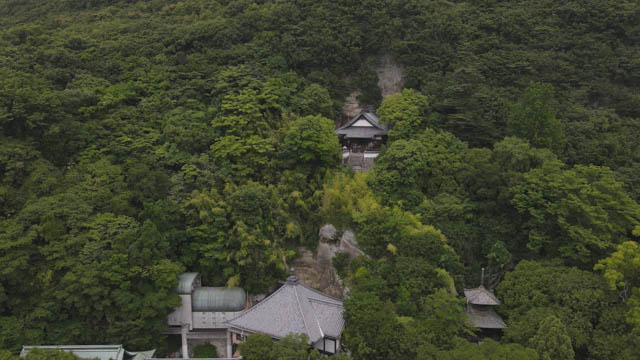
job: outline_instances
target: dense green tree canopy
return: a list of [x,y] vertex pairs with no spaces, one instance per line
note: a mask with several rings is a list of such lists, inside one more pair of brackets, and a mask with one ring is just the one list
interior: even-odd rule
[[542,320],[539,326],[538,331],[534,337],[530,339],[530,343],[540,356],[540,359],[546,360],[559,359],[565,359],[569,360],[574,359],[574,352],[571,344],[571,340],[567,334],[565,326],[560,319],[552,315]]
[[[318,229],[325,221],[353,231],[367,256],[340,264],[343,284],[353,291],[346,303],[347,326],[344,341],[355,359],[535,358],[545,335],[558,327],[553,315],[564,324],[576,359],[634,359],[638,353],[639,288],[635,264],[640,216],[640,34],[637,29],[640,5],[636,0],[437,1],[374,0],[352,1],[309,0],[289,1],[111,0],[71,1],[0,0],[0,347],[15,355],[23,344],[122,343],[131,348],[157,348],[165,356],[167,345],[161,332],[178,298],[173,291],[180,271],[200,271],[207,286],[241,285],[253,293],[269,293],[283,280],[298,247],[316,248]],[[340,166],[340,150],[332,129],[344,122],[341,113],[345,97],[360,90],[360,104],[377,112],[392,129],[372,171],[355,175]],[[471,344],[459,297],[463,288],[477,286],[480,268],[486,268],[485,285],[496,290],[504,304],[498,309],[509,325],[502,343]],[[381,58],[391,58],[402,70],[402,91],[383,100],[378,77]],[[301,339],[291,338],[282,348],[262,340],[264,346],[278,348],[272,355],[294,359],[304,354]],[[563,340],[562,355],[571,353]]]

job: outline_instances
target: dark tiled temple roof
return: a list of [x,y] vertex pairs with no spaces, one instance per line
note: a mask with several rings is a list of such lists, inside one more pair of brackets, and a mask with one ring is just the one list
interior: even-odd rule
[[296,334],[301,333],[308,335],[311,345],[326,336],[338,338],[344,326],[343,313],[343,302],[300,284],[295,277],[290,277],[282,287],[253,307],[244,311],[237,317],[227,322],[228,327],[252,333],[264,333],[278,339],[282,338],[292,333]]
[[465,312],[470,321],[475,327],[485,329],[503,329],[507,327],[506,323],[502,319],[490,306],[480,306],[468,305]]
[[472,289],[464,289],[464,293],[466,298],[469,303],[476,305],[499,305],[500,302],[493,293],[493,292],[487,289],[482,285],[480,287]]
[[[368,112],[362,111],[355,117],[346,124],[335,131],[339,135],[344,135],[345,138],[373,138],[377,136],[387,135],[387,127],[383,125],[379,124],[379,119],[375,114]],[[371,126],[352,126],[359,120],[364,120],[371,124]]]

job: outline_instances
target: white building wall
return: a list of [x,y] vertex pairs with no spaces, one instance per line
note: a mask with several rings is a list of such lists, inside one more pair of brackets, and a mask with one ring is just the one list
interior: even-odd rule
[[181,294],[180,296],[182,305],[174,310],[168,317],[168,326],[181,326],[186,324],[189,326],[189,330],[193,330],[192,308],[191,295],[188,294],[186,295]]
[[232,319],[240,314],[242,312],[193,312],[193,329],[207,329],[225,328],[227,327],[223,324],[227,321]]
[[367,120],[361,119],[355,122],[355,123],[350,126],[354,127],[373,127],[373,125],[369,122]]

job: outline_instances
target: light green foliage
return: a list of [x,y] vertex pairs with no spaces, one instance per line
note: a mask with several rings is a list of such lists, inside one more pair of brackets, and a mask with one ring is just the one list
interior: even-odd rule
[[529,342],[532,348],[536,350],[540,356],[540,360],[566,359],[570,360],[574,359],[574,351],[572,347],[571,340],[567,334],[566,328],[560,319],[554,316],[549,316],[542,320],[539,326],[536,334]]
[[367,212],[357,219],[357,226],[359,243],[367,253],[375,257],[384,256],[388,244],[393,244],[398,250],[398,255],[414,257],[444,263],[448,257],[455,257],[444,236],[441,232],[431,226],[422,224],[415,216],[398,208],[391,208],[379,206]]
[[507,131],[509,135],[513,135],[528,140],[533,146],[554,149],[561,149],[564,136],[562,123],[557,119],[553,108],[554,92],[552,86],[548,84],[531,83],[524,93],[523,97],[520,102],[512,106],[507,125]]
[[320,208],[320,213],[324,221],[333,224],[338,227],[347,228],[351,227],[355,225],[355,218],[364,213],[373,210],[379,206],[373,195],[373,194],[366,181],[366,175],[361,173],[357,173],[350,175],[343,173],[337,173],[323,185],[323,192],[322,205]]
[[595,266],[595,270],[603,271],[605,279],[607,280],[611,289],[621,289],[626,299],[631,288],[640,285],[639,277],[640,275],[640,247],[635,241],[627,241],[617,246],[616,251],[607,258],[602,260]]
[[19,358],[18,356],[14,355],[11,351],[2,349],[0,349],[0,360],[18,360]]
[[[636,331],[640,331],[640,247],[635,241],[629,241],[621,244],[616,247],[616,251],[607,258],[602,260],[595,266],[595,270],[602,271],[604,276],[612,290],[619,290],[621,298],[627,303],[628,309],[626,313],[626,321],[633,325]],[[635,229],[634,235],[637,233]]]
[[628,239],[631,230],[640,223],[640,206],[626,194],[609,169],[595,166],[578,166],[564,171],[560,162],[547,162],[541,168],[532,170],[523,176],[523,183],[515,186],[511,190],[514,194],[512,202],[519,212],[526,214],[525,228],[528,232],[528,241],[527,246],[531,251],[544,257],[562,257],[567,263],[590,267],[594,264],[616,245]]
[[460,190],[461,174],[467,165],[462,160],[462,155],[466,150],[466,145],[449,133],[427,129],[419,135],[407,140],[398,140],[393,142],[379,158],[369,180],[370,187],[388,204],[393,204],[399,202],[410,208],[415,207],[423,201],[425,196],[430,197],[442,192],[455,193]]
[[421,133],[423,129],[437,127],[437,118],[435,114],[430,111],[429,99],[422,94],[414,90],[409,89],[405,89],[400,93],[392,95],[384,99],[377,111],[381,123],[389,125],[391,129],[388,140],[393,141],[399,139],[407,139]]
[[185,203],[184,210],[187,217],[186,233],[190,238],[190,248],[185,251],[188,261],[196,263],[206,279],[231,286],[244,285],[251,292],[265,291],[286,273],[285,262],[294,252],[283,247],[282,238],[286,230],[286,221],[273,187],[262,186],[256,183],[249,183],[238,188],[230,186],[226,189],[223,196],[214,191],[194,192],[191,199]]
[[284,138],[283,150],[284,162],[293,162],[292,166],[306,166],[312,169],[335,167],[339,163],[341,156],[340,148],[337,137],[334,133],[334,125],[332,121],[326,118],[319,116],[306,116],[295,120],[287,131]]

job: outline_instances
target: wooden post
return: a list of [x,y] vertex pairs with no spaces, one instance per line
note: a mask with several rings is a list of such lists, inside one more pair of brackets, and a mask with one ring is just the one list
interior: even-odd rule
[[230,330],[228,329],[227,328],[227,333],[226,352],[226,357],[228,358],[232,358],[233,354],[232,353],[232,335]]

